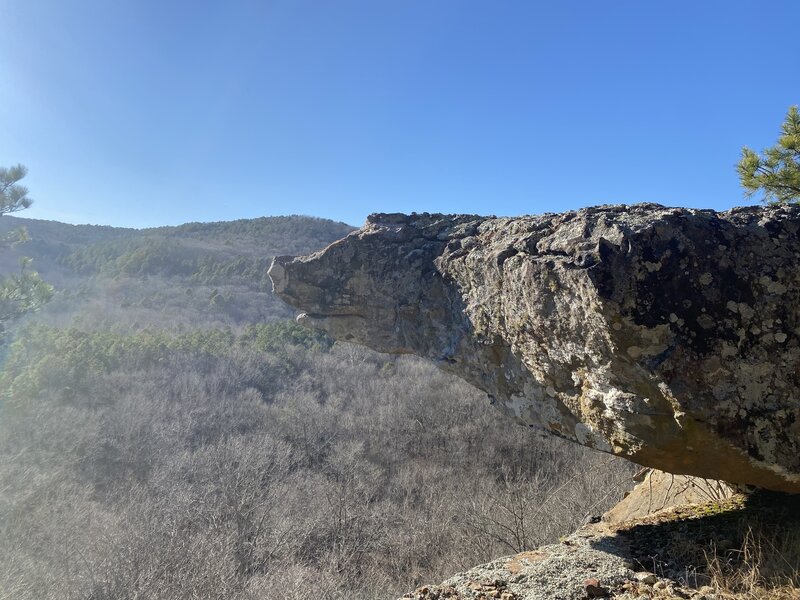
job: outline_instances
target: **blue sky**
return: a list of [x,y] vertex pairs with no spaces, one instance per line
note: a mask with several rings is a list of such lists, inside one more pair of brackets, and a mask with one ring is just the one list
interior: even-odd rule
[[800,103],[800,62],[798,56],[799,1],[549,1],[391,0],[172,2],[165,0],[0,0],[0,165],[26,164],[34,206],[20,216],[136,227],[284,214],[309,214],[360,224],[369,212],[424,211],[510,215],[560,211],[594,204],[644,202],[722,209],[745,204],[734,169],[742,144],[760,149],[773,143],[788,106]]

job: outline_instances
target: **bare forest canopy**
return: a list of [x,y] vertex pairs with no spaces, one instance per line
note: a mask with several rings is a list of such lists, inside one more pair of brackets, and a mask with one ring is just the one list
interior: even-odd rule
[[623,462],[500,420],[483,394],[417,358],[384,356],[296,326],[293,311],[272,294],[266,272],[273,255],[308,254],[347,234],[354,228],[322,219],[292,216],[136,230],[0,217],[0,233],[25,225],[32,241],[0,253],[0,274],[14,273],[22,256],[33,257],[33,268],[57,288],[54,299],[41,311],[22,319],[0,353],[0,598],[29,599],[211,598],[386,599],[496,556],[529,549],[571,531],[589,515],[598,514],[618,500],[629,481],[630,467]]

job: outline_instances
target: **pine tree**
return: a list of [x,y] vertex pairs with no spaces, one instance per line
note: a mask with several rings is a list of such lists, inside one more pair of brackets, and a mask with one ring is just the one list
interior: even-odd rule
[[32,200],[27,197],[28,189],[18,183],[27,173],[27,168],[22,165],[17,165],[9,168],[0,167],[0,216],[13,212],[27,208],[32,204]]
[[[29,271],[30,259],[24,257],[20,263],[20,272],[0,279],[0,343],[2,343],[7,324],[24,314],[38,309],[53,296],[53,288],[42,280],[36,272]],[[0,167],[0,216],[27,208],[33,203],[27,195],[28,189],[18,183],[27,174],[27,170],[22,164],[8,168]],[[24,230],[18,230],[0,240],[0,245],[6,247],[26,240],[27,236]]]
[[742,157],[737,165],[740,181],[748,197],[763,191],[764,201],[779,203],[791,203],[800,201],[800,114],[797,106],[791,106],[782,127],[781,134],[776,145],[763,151],[762,156],[745,146],[742,150]]

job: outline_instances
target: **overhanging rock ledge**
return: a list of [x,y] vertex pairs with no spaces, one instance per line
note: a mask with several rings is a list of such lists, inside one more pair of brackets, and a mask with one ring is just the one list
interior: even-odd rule
[[305,313],[297,318],[304,324],[327,331],[337,339],[363,344],[382,352],[420,354],[485,391],[503,411],[520,422],[660,470],[798,493],[800,486],[800,207],[772,206],[738,208],[724,213],[645,204],[628,206],[602,206],[559,214],[508,218],[429,214],[372,214],[362,228],[310,257],[277,257],[270,270],[276,295]]

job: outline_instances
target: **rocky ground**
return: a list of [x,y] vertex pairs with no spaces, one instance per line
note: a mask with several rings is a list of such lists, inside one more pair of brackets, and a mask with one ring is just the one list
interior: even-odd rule
[[536,550],[502,558],[459,574],[437,586],[425,586],[403,597],[412,600],[465,599],[485,600],[496,598],[503,600],[575,600],[589,598],[613,597],[626,599],[663,597],[705,599],[711,591],[710,587],[690,588],[678,577],[660,576],[644,568],[640,561],[630,558],[629,546],[624,537],[603,532],[594,526],[588,526],[556,544],[545,546]]
[[[752,495],[736,494],[726,499],[671,507],[621,523],[610,523],[604,520],[586,525],[558,543],[499,559],[458,574],[439,585],[422,587],[403,597],[412,600],[489,600],[573,600],[610,597],[626,600],[643,600],[651,598],[707,600],[727,598],[800,599],[800,590],[790,581],[800,568],[800,556],[788,554],[787,540],[796,542],[800,524],[800,498],[760,492]],[[771,549],[758,547],[759,540],[768,540],[778,556],[770,555]],[[736,576],[740,569],[749,569],[747,577]],[[750,583],[749,590],[741,588],[745,578]],[[764,564],[753,565],[756,554]],[[730,576],[729,586],[719,579]]]

